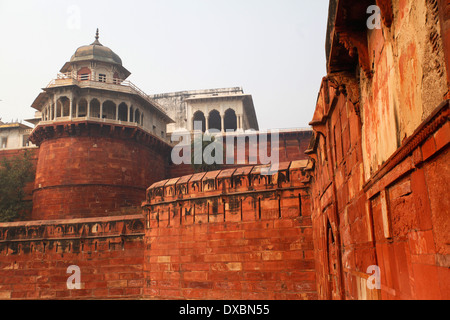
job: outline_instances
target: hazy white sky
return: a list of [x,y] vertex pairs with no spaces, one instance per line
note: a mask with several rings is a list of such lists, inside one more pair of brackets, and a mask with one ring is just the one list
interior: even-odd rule
[[100,28],[100,42],[111,49],[121,57],[124,65],[132,74],[128,79],[149,94],[188,90],[233,87],[243,87],[245,93],[252,94],[259,123],[261,129],[307,127],[312,117],[322,77],[326,75],[325,56],[324,50],[328,9],[328,0],[129,0],[125,1],[99,0],[94,1],[38,0],[0,0],[0,117],[5,122],[17,119],[21,120],[33,117],[34,111],[30,106],[41,90],[55,77],[65,62],[69,60],[77,48],[93,42],[96,28]]

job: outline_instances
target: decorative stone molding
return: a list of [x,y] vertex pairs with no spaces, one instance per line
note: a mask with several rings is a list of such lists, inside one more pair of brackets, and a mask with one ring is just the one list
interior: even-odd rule
[[0,223],[0,254],[5,255],[39,252],[47,252],[51,250],[58,252],[73,252],[81,250],[81,244],[93,243],[100,240],[104,241],[109,239],[109,249],[114,249],[127,238],[136,238],[143,239],[144,235],[144,221],[142,215],[134,215],[132,216],[122,216],[102,218],[94,218],[46,221],[35,221],[4,223]]
[[121,139],[132,139],[136,141],[147,145],[162,151],[168,151],[171,147],[170,145],[152,134],[136,126],[131,126],[100,121],[90,120],[84,120],[80,121],[54,122],[50,124],[40,124],[35,128],[30,136],[30,141],[39,146],[44,141],[50,139],[54,139],[63,137],[82,136],[97,134],[105,137]]
[[358,115],[360,114],[360,86],[359,82],[355,76],[347,72],[340,73],[333,73],[328,75],[327,79],[329,80],[328,83],[332,88],[336,89],[337,94],[343,93],[355,107],[355,110]]
[[373,73],[370,63],[369,53],[368,52],[367,31],[354,31],[347,28],[336,28],[336,30],[339,42],[346,48],[351,58],[352,57],[358,56],[359,65],[362,69],[367,77],[370,78],[372,77]]

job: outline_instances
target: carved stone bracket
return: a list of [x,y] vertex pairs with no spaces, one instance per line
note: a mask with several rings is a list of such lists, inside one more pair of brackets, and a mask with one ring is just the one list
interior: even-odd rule
[[372,78],[372,71],[368,52],[368,48],[367,31],[353,31],[346,29],[342,29],[338,28],[340,29],[336,29],[339,41],[347,50],[351,58],[352,57],[358,56],[359,64],[368,78]]
[[347,96],[348,100],[355,106],[355,111],[359,116],[360,112],[360,85],[358,79],[353,75],[349,73],[344,72],[342,73],[334,73],[328,75],[328,81],[329,85],[337,90],[337,93],[341,93]]

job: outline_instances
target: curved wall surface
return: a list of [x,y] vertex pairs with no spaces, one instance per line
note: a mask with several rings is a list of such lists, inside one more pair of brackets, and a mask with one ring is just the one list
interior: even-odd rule
[[148,134],[125,127],[89,124],[84,126],[78,124],[77,129],[71,135],[66,126],[59,128],[39,128],[35,134],[51,131],[50,139],[45,138],[40,142],[39,158],[36,171],[35,188],[33,194],[33,220],[40,220],[105,216],[136,212],[134,209],[138,207],[145,198],[145,189],[154,182],[164,178],[166,165],[164,145]]

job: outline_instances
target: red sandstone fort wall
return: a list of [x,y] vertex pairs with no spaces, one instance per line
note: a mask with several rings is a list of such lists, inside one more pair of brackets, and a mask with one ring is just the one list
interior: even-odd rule
[[[104,216],[138,213],[140,204],[145,197],[145,189],[154,182],[163,179],[166,175],[166,152],[147,143],[131,137],[134,133],[133,128],[117,127],[97,124],[77,125],[77,129],[71,135],[63,124],[54,130],[53,138],[45,138],[40,144],[33,198],[33,220],[39,220]],[[36,130],[35,136],[41,135],[40,131]]]
[[[313,120],[314,137],[308,149],[312,161],[283,163],[275,176],[261,176],[259,167],[244,167],[192,175],[186,168],[169,166],[168,173],[148,188],[142,216],[110,217],[75,220],[0,224],[0,298],[115,298],[140,297],[156,299],[450,299],[449,229],[449,146],[450,142],[449,101],[440,102],[448,95],[449,71],[447,2],[438,0],[407,2],[376,1],[382,8],[382,29],[366,30],[366,3],[347,0],[332,2],[339,20],[330,15],[330,41],[327,45],[328,74],[322,83]],[[72,264],[80,265],[83,289],[71,291],[66,288],[67,267]],[[70,169],[67,180],[78,168],[71,164],[69,151],[55,142],[54,148]],[[369,288],[369,266],[379,267],[380,289]],[[51,165],[59,165],[57,157],[42,166],[45,172],[52,172]],[[285,147],[286,160],[297,156],[295,148]],[[104,189],[104,198],[115,197],[113,189]],[[54,190],[55,202],[68,201]],[[61,183],[67,175],[60,175],[57,182]],[[115,151],[111,148],[104,154],[113,155]],[[87,188],[73,191],[81,195]],[[71,214],[68,206],[62,212]],[[363,27],[356,33],[355,26]]]
[[[444,1],[378,1],[382,16],[381,28],[367,28],[366,6],[359,1],[330,1],[330,10],[327,50],[328,75],[322,83],[312,124],[316,136],[308,151],[314,161],[311,184],[313,229],[317,268],[318,295],[320,299],[448,299],[450,295],[449,264],[449,244],[448,186],[449,168],[448,147],[450,140],[449,122],[449,102],[444,100],[448,92],[448,27],[439,28],[448,24]],[[378,288],[373,288],[375,278],[380,281]]]
[[281,164],[279,173],[272,176],[260,176],[260,167],[248,167],[203,173],[162,181],[149,188],[144,212],[147,221],[146,232],[145,272],[148,285],[145,292],[149,298],[161,299],[316,299],[315,269],[310,211],[310,197],[305,186],[309,180],[304,170],[307,160]]
[[[76,219],[52,221],[4,223],[0,225],[0,299],[70,299],[137,298],[142,297],[144,284],[143,265],[144,243],[144,221],[142,215],[130,216],[88,219]],[[77,265],[80,269],[81,289],[68,290],[67,281],[73,272],[67,273],[68,266]]]
[[[316,115],[322,114],[328,119],[322,125],[315,121],[316,136],[310,153],[314,161],[313,179],[311,183],[313,233],[317,274],[318,296],[323,299],[448,299],[450,295],[449,266],[448,261],[449,251],[448,244],[449,238],[448,193],[450,126],[448,121],[449,111],[449,101],[442,103],[367,181],[364,177],[364,156],[361,149],[362,127],[355,107],[345,94],[335,90],[325,78],[318,102]],[[367,284],[374,270],[368,272],[369,266],[378,266],[380,273],[380,289],[371,289]]]

